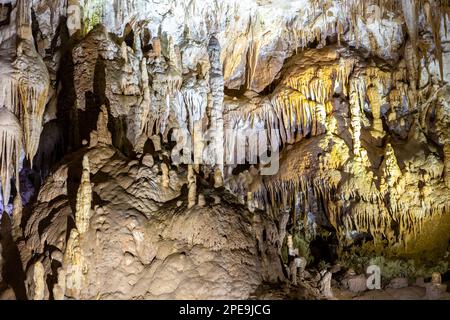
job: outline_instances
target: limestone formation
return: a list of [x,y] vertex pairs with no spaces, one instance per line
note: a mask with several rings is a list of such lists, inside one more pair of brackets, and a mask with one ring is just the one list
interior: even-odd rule
[[81,234],[85,233],[89,228],[91,213],[92,191],[90,177],[90,170],[89,159],[87,155],[83,157],[82,169],[82,173],[80,185],[78,191],[76,200],[76,204],[75,221],[77,230]]
[[0,149],[1,171],[1,175],[2,197],[3,201],[2,206],[3,210],[6,211],[9,203],[11,191],[11,180],[14,178],[18,182],[20,163],[20,155],[22,148],[22,130],[19,122],[12,112],[5,108],[0,108]]
[[92,132],[91,131],[90,140],[90,147],[94,147],[98,144],[102,144],[111,145],[112,143],[112,137],[110,132],[108,128],[108,113],[106,107],[107,106],[102,105],[101,110],[98,117],[97,124],[97,129]]
[[34,295],[33,299],[36,300],[44,300],[45,294],[46,285],[45,278],[45,271],[43,266],[41,262],[36,262],[34,265],[33,281],[34,283]]
[[[96,1],[0,0],[0,213],[3,217],[0,240],[0,298],[59,299],[235,299],[260,298],[284,295],[331,299],[382,294],[396,297],[412,289],[420,299],[446,299],[445,280],[449,270],[450,206],[450,6],[445,0],[278,0],[146,0]],[[380,266],[385,287],[377,293],[369,292],[365,272],[369,266]],[[433,282],[411,286],[407,279],[429,278],[433,274]],[[328,271],[339,264],[341,272]]]

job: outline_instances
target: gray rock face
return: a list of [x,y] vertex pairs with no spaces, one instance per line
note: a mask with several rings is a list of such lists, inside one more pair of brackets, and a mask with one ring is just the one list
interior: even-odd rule
[[408,287],[408,279],[406,278],[395,278],[391,280],[387,288],[400,289]]
[[425,285],[426,291],[426,299],[431,300],[438,300],[440,299],[445,295],[449,296],[446,294],[447,290],[447,285],[441,284],[437,284],[429,283]]

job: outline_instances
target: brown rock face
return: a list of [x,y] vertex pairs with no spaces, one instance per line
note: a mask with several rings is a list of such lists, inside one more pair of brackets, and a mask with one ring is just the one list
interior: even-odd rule
[[[56,273],[65,275],[66,280],[65,297],[80,299],[134,299],[138,298],[153,299],[201,299],[248,298],[263,280],[283,278],[281,266],[276,262],[276,250],[270,250],[277,240],[268,238],[260,243],[265,224],[272,227],[270,222],[255,222],[250,213],[223,203],[202,208],[197,206],[187,209],[185,204],[178,208],[172,204],[163,204],[171,198],[176,198],[181,184],[173,179],[166,193],[160,181],[161,177],[153,173],[151,168],[142,165],[129,163],[110,148],[91,149],[84,159],[89,159],[91,171],[92,193],[95,199],[102,199],[102,204],[92,208],[88,227],[73,229],[68,242],[61,224],[51,223],[42,234],[33,228],[49,218],[54,221],[70,219],[65,213],[70,210],[70,203],[67,199],[66,193],[70,186],[64,186],[59,190],[55,190],[53,180],[64,181],[71,165],[56,172],[49,181],[53,188],[48,189],[44,187],[38,198],[39,207],[44,208],[59,199],[59,203],[52,212],[38,211],[30,217],[26,235],[30,237],[30,249],[45,255],[42,265],[49,266],[54,260],[62,264]],[[55,250],[67,253],[62,260],[60,255],[54,254]],[[105,188],[105,176],[109,176],[108,187]],[[160,184],[160,190],[149,188]],[[53,275],[52,270],[47,269],[47,276]],[[134,180],[134,188],[128,184]],[[85,189],[78,190],[85,195]],[[122,196],[127,189],[127,197]],[[41,244],[44,237],[46,245]],[[72,164],[80,160],[73,159]]]

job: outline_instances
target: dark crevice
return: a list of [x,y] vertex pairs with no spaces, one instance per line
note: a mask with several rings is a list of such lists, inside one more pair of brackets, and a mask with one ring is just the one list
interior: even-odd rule
[[11,221],[8,214],[3,214],[0,224],[0,239],[2,247],[2,255],[4,262],[2,273],[2,277],[4,282],[13,289],[15,295],[18,300],[27,300],[26,288],[25,287],[25,281],[26,277],[22,265],[20,253],[12,235]]

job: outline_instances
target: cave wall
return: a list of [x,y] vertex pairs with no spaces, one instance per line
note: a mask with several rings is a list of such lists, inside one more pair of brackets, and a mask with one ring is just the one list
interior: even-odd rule
[[[444,1],[354,1],[269,1],[143,1],[83,1],[7,0],[0,3],[0,109],[1,211],[12,215],[12,233],[21,256],[28,298],[207,298],[247,298],[263,281],[275,282],[287,277],[283,257],[288,235],[303,240],[296,243],[304,256],[313,254],[305,245],[329,233],[338,256],[366,239],[373,254],[420,259],[427,250],[432,263],[444,257],[448,249],[449,230],[450,172],[448,8]],[[240,139],[254,133],[270,145],[270,159],[278,163],[279,169],[271,172],[262,160],[262,149],[251,139],[239,148]],[[174,161],[180,152],[172,139],[185,137],[192,143],[181,156],[183,162]]]

